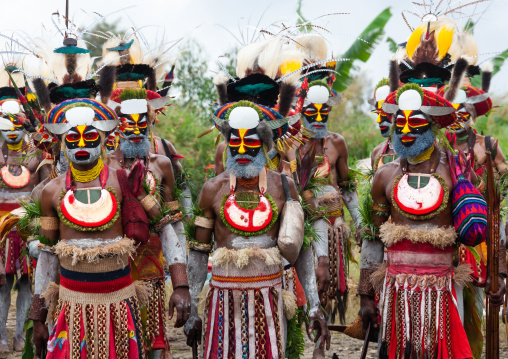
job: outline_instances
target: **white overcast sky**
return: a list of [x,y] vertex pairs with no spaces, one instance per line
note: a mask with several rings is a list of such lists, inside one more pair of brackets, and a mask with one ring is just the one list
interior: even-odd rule
[[[144,27],[143,32],[148,39],[155,37],[155,33],[165,30],[166,38],[175,39],[184,36],[190,36],[202,43],[210,60],[211,70],[216,70],[215,59],[236,44],[236,40],[217,24],[221,25],[238,35],[238,22],[243,27],[250,21],[251,25],[255,25],[264,11],[268,8],[259,27],[265,27],[274,22],[279,21],[294,23],[296,15],[297,0],[153,0],[147,1],[121,0],[70,0],[71,15],[81,16],[83,10],[89,13],[96,12],[106,14],[129,5],[137,6],[126,11],[139,27]],[[399,42],[404,42],[411,33],[400,15],[403,9],[413,10],[412,1],[431,3],[430,0],[304,0],[303,13],[308,20],[328,13],[347,12],[352,14],[326,17],[314,22],[328,29],[332,34],[327,36],[329,43],[329,52],[337,56],[344,52],[365,27],[384,9],[390,5],[393,15],[386,28],[386,34]],[[65,12],[65,0],[17,0],[5,5],[0,15],[0,32],[6,34],[13,30],[22,28],[31,35],[36,36],[40,34],[41,22],[51,27],[50,14],[56,11]],[[508,48],[508,0],[491,0],[490,6],[481,19],[475,31],[480,53],[480,62]],[[375,83],[382,77],[387,76],[389,51],[387,44],[384,42],[376,48],[367,64],[362,64],[360,68],[371,76],[371,84]],[[499,95],[508,93],[508,62],[494,80],[490,91]],[[409,14],[408,19],[414,28],[419,24],[419,19]],[[81,25],[91,24],[92,15],[84,18]],[[124,28],[132,26],[127,17],[123,16]],[[453,0],[459,5],[468,3],[473,0]],[[477,10],[485,9],[488,4],[479,4]],[[465,15],[472,15],[472,7],[466,11]],[[109,20],[115,20],[119,16],[112,16]],[[459,23],[465,23],[465,19],[458,19]]]

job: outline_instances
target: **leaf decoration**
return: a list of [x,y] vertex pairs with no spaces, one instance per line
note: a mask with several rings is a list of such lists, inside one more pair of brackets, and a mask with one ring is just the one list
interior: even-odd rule
[[339,75],[334,83],[333,89],[339,92],[343,92],[350,85],[352,78],[350,71],[354,68],[354,64],[357,60],[363,62],[367,62],[376,46],[384,35],[384,28],[392,15],[390,6],[379,14],[364,30],[359,37],[341,57],[350,59],[350,61],[342,61],[337,63],[336,71],[340,74]]

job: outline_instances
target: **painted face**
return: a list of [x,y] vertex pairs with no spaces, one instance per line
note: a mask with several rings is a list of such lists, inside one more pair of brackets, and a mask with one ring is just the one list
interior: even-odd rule
[[435,141],[435,137],[434,132],[430,129],[432,128],[421,111],[403,111],[399,110],[396,114],[396,120],[394,124],[393,141],[395,152],[403,158],[418,156],[433,145]]
[[117,146],[116,136],[113,134],[108,136],[107,136],[106,140],[104,144],[105,150],[106,148],[106,153],[111,153],[115,151]]
[[303,114],[303,122],[305,127],[315,133],[313,137],[316,138],[324,138],[328,131],[327,126],[328,116],[330,111],[330,107],[325,104],[311,104],[304,109]]
[[458,121],[453,124],[449,127],[449,130],[454,133],[461,133],[465,131],[472,126],[473,122],[473,121],[470,114],[467,110],[464,104],[455,104],[454,102],[453,106],[456,110]]
[[101,140],[98,132],[93,126],[80,125],[82,126],[77,126],[70,129],[65,137],[65,143],[68,156],[71,162],[81,164],[88,164],[93,162],[100,157],[101,149]]
[[247,165],[251,162],[253,158],[257,156],[261,149],[262,144],[260,139],[255,129],[233,129],[230,136],[229,145],[230,150],[232,155],[235,159],[238,164],[243,165]]
[[15,115],[13,116],[8,116],[11,121],[13,126],[11,129],[2,131],[2,136],[7,144],[14,145],[14,144],[18,144],[23,139],[24,133],[22,125],[20,118]]
[[431,126],[427,121],[424,115],[421,111],[398,111],[396,118],[396,123],[395,132],[400,138],[403,145],[407,147],[412,146],[418,136],[414,135],[421,135],[430,130]]
[[129,141],[136,142],[141,142],[142,138],[148,136],[149,129],[148,128],[147,114],[145,112],[141,114],[137,114],[123,115],[122,120],[123,131],[125,136]]
[[390,115],[387,115],[382,109],[382,104],[386,101],[382,100],[384,101],[378,101],[376,104],[376,110],[371,111],[378,114],[377,121],[381,134],[384,137],[389,137],[390,135],[391,119]]

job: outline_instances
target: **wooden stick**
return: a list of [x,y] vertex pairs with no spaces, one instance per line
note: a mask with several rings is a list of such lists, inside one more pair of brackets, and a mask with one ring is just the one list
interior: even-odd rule
[[369,340],[371,328],[371,322],[369,322],[365,337],[365,338],[360,359],[365,359],[367,354],[369,344]]
[[[490,151],[486,151],[487,159],[486,167],[487,171],[487,192],[488,214],[487,261],[487,269],[490,280],[490,291],[496,293],[499,288],[498,276],[499,270],[499,260],[498,255],[499,251],[500,229],[499,223],[500,217],[500,199],[496,189],[493,168],[492,159]],[[486,309],[487,313],[486,324],[486,359],[499,359],[499,309],[492,306],[488,297]]]
[[193,359],[198,359],[198,344],[197,339],[196,337],[193,341],[192,348],[192,355]]

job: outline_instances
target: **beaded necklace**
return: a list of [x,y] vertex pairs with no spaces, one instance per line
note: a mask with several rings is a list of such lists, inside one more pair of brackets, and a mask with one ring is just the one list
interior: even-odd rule
[[72,178],[76,181],[78,182],[85,183],[90,182],[97,178],[101,173],[104,167],[104,164],[101,158],[99,158],[97,164],[91,169],[84,171],[79,170],[75,169],[72,163],[70,165],[70,169],[72,174]]

